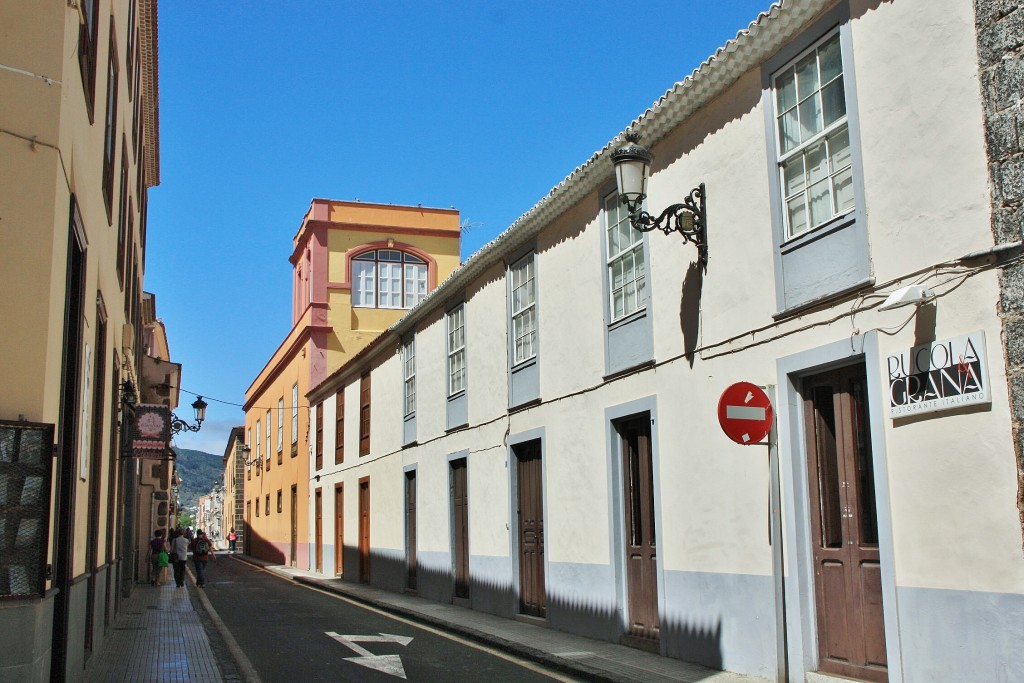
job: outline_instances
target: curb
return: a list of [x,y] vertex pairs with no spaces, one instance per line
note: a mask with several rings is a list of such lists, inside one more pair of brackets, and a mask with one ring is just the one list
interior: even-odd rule
[[592,667],[584,663],[559,657],[542,650],[459,624],[403,607],[350,592],[328,580],[302,576],[294,576],[273,570],[278,565],[266,564],[250,556],[234,555],[239,560],[274,573],[282,578],[330,592],[358,603],[364,604],[394,615],[448,632],[543,665],[553,670],[596,683],[636,683],[634,679]]

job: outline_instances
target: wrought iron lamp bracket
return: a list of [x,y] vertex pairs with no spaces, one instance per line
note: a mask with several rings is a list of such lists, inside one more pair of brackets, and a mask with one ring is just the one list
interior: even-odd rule
[[705,187],[703,183],[693,189],[682,202],[669,206],[656,218],[641,207],[646,195],[642,195],[635,201],[628,201],[624,196],[623,203],[627,205],[632,227],[641,232],[648,232],[658,229],[667,235],[677,231],[686,242],[691,242],[697,247],[701,264],[706,269],[708,258],[708,250],[706,237]]
[[172,413],[171,428],[171,433],[174,435],[184,431],[198,432],[201,427],[201,422],[194,425],[192,425],[181,419]]

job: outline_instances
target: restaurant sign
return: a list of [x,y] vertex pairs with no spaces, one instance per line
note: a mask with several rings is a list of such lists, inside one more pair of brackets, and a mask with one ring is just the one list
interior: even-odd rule
[[992,402],[988,381],[988,367],[984,331],[977,331],[970,334],[915,347],[908,351],[888,356],[887,365],[890,417],[894,418]]

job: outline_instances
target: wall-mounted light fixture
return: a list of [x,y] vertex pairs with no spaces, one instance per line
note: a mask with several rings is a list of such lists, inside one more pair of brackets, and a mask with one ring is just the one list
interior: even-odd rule
[[247,467],[252,466],[256,466],[258,475],[262,464],[262,458],[258,457],[254,459],[251,458],[252,449],[247,445],[243,445],[241,449],[243,454],[244,462]]
[[121,400],[124,405],[128,407],[134,407],[137,402],[137,395],[132,381],[129,379],[122,382],[120,386],[121,390]]
[[198,396],[196,401],[192,403],[195,414],[196,424],[192,425],[182,420],[172,413],[171,430],[172,435],[184,431],[198,432],[206,416],[207,403],[203,401],[202,396]]
[[708,253],[706,235],[705,188],[703,183],[691,190],[681,203],[674,204],[665,209],[656,219],[642,207],[647,195],[647,186],[653,154],[638,143],[640,135],[633,130],[626,134],[627,143],[610,154],[615,167],[617,187],[621,202],[627,206],[632,227],[644,233],[660,228],[666,235],[677,231],[686,242],[693,242],[698,250],[701,264],[707,269]]

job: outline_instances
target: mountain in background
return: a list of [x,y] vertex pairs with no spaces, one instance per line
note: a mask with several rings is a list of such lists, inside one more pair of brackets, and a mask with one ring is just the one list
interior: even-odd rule
[[208,494],[216,484],[223,484],[223,457],[219,454],[214,454],[196,450],[174,447],[177,459],[177,471],[182,482],[179,489],[179,502],[184,507],[190,509],[198,505],[199,496]]

